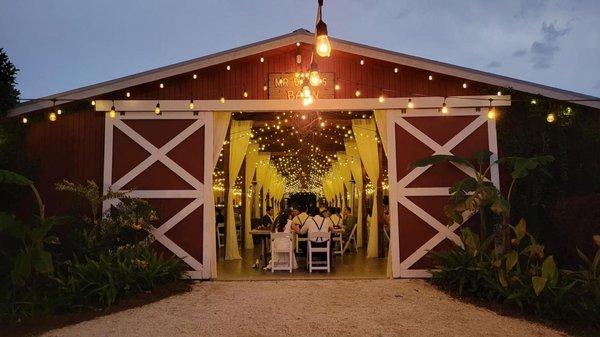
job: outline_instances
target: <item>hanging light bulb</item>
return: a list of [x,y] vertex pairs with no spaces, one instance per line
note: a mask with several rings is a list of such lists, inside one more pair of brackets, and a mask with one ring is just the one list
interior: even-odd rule
[[313,59],[310,66],[309,80],[311,85],[314,86],[318,86],[321,82],[320,76],[318,70],[318,66],[314,59]]
[[355,92],[355,96],[357,97],[361,96],[361,92],[359,88],[357,88]]
[[313,97],[312,96],[311,90],[309,86],[305,84],[302,89],[302,94],[303,98]]
[[487,117],[490,119],[494,119],[496,116],[495,108],[494,108],[492,104],[493,100],[494,99],[490,99],[490,105],[488,109]]
[[265,83],[263,86],[263,91],[267,91],[268,90],[268,86],[266,82]]
[[546,118],[546,121],[549,123],[554,123],[556,120],[556,115],[553,113],[549,113]]
[[109,112],[109,117],[111,118],[115,118],[116,116],[116,109],[114,105],[114,100],[113,103]]
[[27,117],[23,117],[22,119],[22,123],[25,124],[29,123],[28,122],[28,118]]
[[327,25],[320,19],[316,26],[316,51],[319,56],[324,57],[329,57],[331,53],[332,48],[330,42],[328,38]]
[[225,99],[224,94],[221,94],[220,101],[221,103],[225,103]]
[[194,103],[193,99],[190,99],[189,105],[189,109],[192,110],[194,109]]
[[498,91],[497,94],[497,96],[502,96],[502,92],[500,91]]
[[399,71],[399,70],[396,66],[394,69],[394,73],[398,73]]
[[462,88],[465,89],[467,88],[467,84],[465,81],[462,85]]
[[378,98],[378,100],[381,104],[382,103],[385,101],[385,97],[384,97],[383,93],[381,93]]
[[446,98],[444,98],[444,102],[443,102],[441,111],[443,114],[447,114],[448,112],[448,108],[446,102]]
[[192,77],[194,80],[197,79],[197,74],[193,74]]
[[412,100],[412,98],[410,98],[408,99],[407,108],[412,109],[414,108],[414,104]]
[[428,78],[429,81],[432,81],[433,79],[433,75],[429,75]]
[[92,106],[95,106],[96,105],[96,101],[94,100],[92,100],[91,103]]
[[160,104],[158,101],[155,107],[154,113],[157,115],[161,115],[162,114],[160,106]]
[[59,107],[59,109],[57,109],[57,115],[62,115],[62,111]]
[[260,58],[260,62],[263,63],[264,63],[264,58],[262,55]]
[[530,103],[532,104],[530,105],[536,105],[537,104],[537,100],[536,99],[532,99]]
[[130,92],[126,92],[126,97],[129,98],[130,98],[131,95]]
[[55,112],[50,112],[49,117],[48,115],[48,119],[52,122],[56,121],[57,120],[57,116]]
[[244,88],[243,93],[243,97],[246,98],[248,97],[248,93]]
[[303,105],[306,106],[311,105],[314,101],[313,97],[311,96],[307,96],[309,97],[304,97],[303,100]]

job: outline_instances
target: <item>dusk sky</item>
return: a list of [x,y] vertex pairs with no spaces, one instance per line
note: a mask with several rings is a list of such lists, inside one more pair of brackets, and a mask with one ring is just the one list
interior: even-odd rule
[[[240,46],[291,32],[299,27],[314,30],[316,0],[204,0],[142,0],[133,1],[117,0],[0,0],[0,45],[19,69],[18,86],[24,98],[34,98],[104,81]],[[502,1],[430,0],[325,0],[324,15],[331,36],[395,51],[508,76],[600,97],[600,0],[506,0]]]

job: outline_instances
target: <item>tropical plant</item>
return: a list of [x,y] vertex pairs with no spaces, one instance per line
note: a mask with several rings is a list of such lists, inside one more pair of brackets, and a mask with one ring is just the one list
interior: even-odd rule
[[[84,212],[80,216],[80,221],[72,224],[73,232],[67,245],[81,253],[78,255],[94,255],[109,249],[115,249],[124,245],[148,245],[154,239],[148,233],[152,227],[151,223],[157,220],[157,213],[146,200],[130,197],[130,191],[124,192],[116,192],[109,189],[106,194],[101,193],[96,183],[88,180],[85,185],[64,180],[55,184],[57,190],[73,194],[89,205],[89,213]],[[100,209],[104,201],[120,199],[102,214]],[[91,213],[91,219],[86,215]]]
[[58,275],[56,279],[59,286],[60,301],[55,304],[59,311],[69,311],[87,308],[102,308],[109,307],[120,299],[134,294],[153,290],[162,285],[183,279],[185,270],[180,260],[175,258],[166,260],[148,247],[136,246],[103,252],[97,259],[84,258],[80,260],[76,258],[69,264],[66,272]]
[[[478,211],[480,215],[480,236],[486,239],[489,226],[486,215],[490,212],[501,218],[502,248],[506,252],[510,246],[510,242],[508,238],[510,234],[510,199],[517,180],[525,178],[532,172],[538,169],[547,173],[542,167],[555,159],[550,156],[535,156],[530,158],[516,157],[507,157],[491,162],[490,158],[493,153],[488,150],[482,150],[475,153],[471,159],[453,155],[434,155],[417,160],[410,164],[410,168],[423,167],[449,162],[464,168],[470,172],[469,176],[457,182],[449,191],[451,195],[449,202],[445,209],[445,213],[451,222],[463,223],[466,215]],[[498,189],[487,177],[493,165],[506,165],[512,169],[511,177],[512,181],[506,197],[502,195]]]

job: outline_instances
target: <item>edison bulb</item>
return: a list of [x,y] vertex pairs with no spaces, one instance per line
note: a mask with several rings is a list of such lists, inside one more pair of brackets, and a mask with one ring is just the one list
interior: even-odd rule
[[385,100],[384,96],[382,95],[380,95],[378,99],[380,103],[383,103]]
[[487,118],[488,117],[490,119],[494,119],[496,117],[496,113],[494,108],[492,107],[491,106],[488,110]]
[[194,109],[194,104],[193,100],[190,100],[189,105],[189,109],[192,110]]
[[316,41],[317,45],[317,54],[322,57],[329,57],[331,53],[331,45],[330,43],[327,35],[321,35],[319,36],[318,36]]
[[220,101],[221,103],[225,103],[225,97],[223,96],[221,96]]
[[94,100],[92,100],[91,103],[92,106],[95,106],[96,105],[96,101]]
[[546,121],[549,123],[554,123],[556,119],[556,117],[554,113],[549,113],[547,116]]
[[303,99],[303,105],[306,106],[307,106],[313,103],[313,101],[314,101],[312,96],[308,96]]
[[109,117],[114,119],[116,116],[116,111],[113,109],[112,108],[109,112]]
[[355,94],[356,97],[359,97],[361,95],[361,91],[358,89],[356,89]]
[[306,98],[311,97],[312,95],[310,88],[308,85],[304,85],[306,86],[303,86],[302,93],[303,97]]
[[414,108],[414,104],[412,100],[412,99],[409,98],[407,105],[407,108],[412,109]]
[[314,70],[315,71],[311,71],[309,77],[310,80],[310,84],[313,86],[318,86],[321,82],[320,76],[318,71]]
[[448,113],[448,109],[446,103],[443,103],[441,111],[443,114],[447,114]]
[[340,85],[339,84],[335,84],[334,89],[337,91],[341,90],[340,89]]
[[52,112],[51,112],[48,117],[51,122],[53,122],[57,120],[57,117],[56,113]]
[[23,117],[22,119],[22,123],[25,124],[29,123],[28,122],[28,118],[27,117]]
[[158,103],[157,102],[154,112],[156,115],[160,115],[161,113],[160,104]]

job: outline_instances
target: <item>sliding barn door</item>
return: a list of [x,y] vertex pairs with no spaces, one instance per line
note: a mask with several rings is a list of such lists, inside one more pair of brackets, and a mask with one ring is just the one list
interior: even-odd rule
[[[104,192],[110,187],[115,191],[124,191],[133,190],[132,196],[146,199],[157,210],[159,218],[152,231],[155,241],[152,246],[165,257],[176,256],[187,264],[190,275],[194,278],[210,278],[215,276],[211,270],[211,245],[214,240],[211,226],[214,215],[212,196],[212,114],[207,112],[194,113],[190,112],[167,112],[158,117],[152,112],[128,112],[115,118],[105,117]],[[109,200],[104,203],[103,209],[107,210],[119,200]]]
[[[414,161],[433,154],[452,154],[470,158],[478,150],[487,149],[494,153],[492,161],[497,159],[497,151],[495,119],[487,119],[487,109],[463,108],[454,108],[447,114],[442,116],[437,109],[415,109],[403,114],[400,110],[388,112],[388,139],[391,149],[389,154],[390,208],[393,263],[393,277],[430,277],[428,270],[434,267],[434,261],[426,254],[431,251],[442,251],[452,247],[453,243],[460,245],[459,228],[473,216],[464,213],[465,220],[463,224],[455,223],[449,224],[443,210],[449,199],[449,188],[456,182],[470,174],[469,170],[462,166],[449,163],[430,167],[410,169],[409,164]],[[489,177],[498,187],[499,179],[497,167],[493,167]]]

